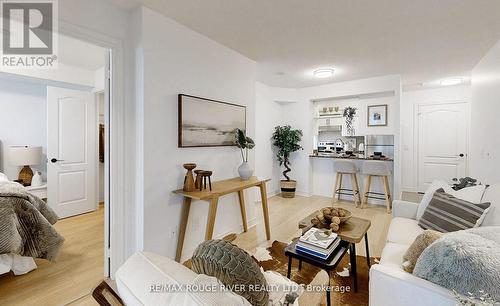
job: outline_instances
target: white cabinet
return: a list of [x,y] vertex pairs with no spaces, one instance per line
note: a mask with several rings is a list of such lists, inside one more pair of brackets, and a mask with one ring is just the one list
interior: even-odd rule
[[341,117],[328,117],[326,118],[317,118],[316,127],[317,127],[316,132],[340,132],[343,120],[343,118]]
[[318,121],[318,125],[321,126],[341,126],[343,123],[344,122],[343,117],[328,117],[326,118],[319,118]]

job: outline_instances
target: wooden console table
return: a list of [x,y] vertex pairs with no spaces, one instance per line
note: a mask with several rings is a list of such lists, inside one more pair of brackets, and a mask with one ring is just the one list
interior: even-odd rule
[[179,262],[181,258],[186,229],[192,200],[202,200],[210,202],[205,235],[205,240],[212,239],[218,203],[219,197],[232,193],[238,192],[239,201],[244,230],[247,231],[247,224],[244,194],[243,190],[253,187],[259,187],[260,189],[267,240],[270,240],[270,231],[268,207],[267,200],[266,183],[270,180],[253,177],[246,181],[242,181],[239,177],[215,182],[212,183],[212,190],[207,190],[186,192],[181,189],[172,192],[184,196],[184,200],[181,217],[181,223],[176,253],[176,261]]

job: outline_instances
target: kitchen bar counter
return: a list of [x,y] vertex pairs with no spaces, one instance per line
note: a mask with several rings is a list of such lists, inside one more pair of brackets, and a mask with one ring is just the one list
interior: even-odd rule
[[378,159],[370,157],[360,157],[356,156],[350,157],[346,157],[337,155],[333,155],[327,154],[323,155],[319,154],[320,155],[313,155],[313,154],[308,157],[315,158],[327,158],[340,159],[359,160],[366,160],[385,161],[393,161],[393,159],[391,158],[384,158]]
[[[362,170],[364,162],[368,160],[375,160],[386,163],[387,163],[392,173],[394,167],[393,163],[393,159],[375,159],[368,157],[359,157],[357,156],[348,158],[341,155],[332,154],[316,155],[311,154],[309,159],[311,167],[312,183],[312,194],[331,198],[333,195],[333,187],[335,184],[336,173],[334,169],[334,164],[336,160],[351,160],[359,171],[357,174],[360,192],[364,192],[364,187],[366,183],[366,175],[363,174]],[[373,178],[371,191],[376,192],[383,193],[384,189],[381,178]],[[350,189],[352,185],[350,176],[344,176],[342,184],[342,187]],[[376,199],[369,199],[369,203],[376,204],[385,205],[385,201]],[[391,193],[393,193],[393,174],[389,177]],[[352,196],[342,194],[341,199],[352,201]],[[397,198],[394,194],[392,198]]]

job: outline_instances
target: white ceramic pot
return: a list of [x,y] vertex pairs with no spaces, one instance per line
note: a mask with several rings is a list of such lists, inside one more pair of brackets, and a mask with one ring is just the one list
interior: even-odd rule
[[31,186],[36,187],[41,186],[42,184],[42,179],[41,172],[37,171],[36,170],[32,178]]
[[243,180],[248,180],[253,174],[253,168],[252,170],[248,163],[249,162],[244,162],[239,166],[238,170],[240,177]]

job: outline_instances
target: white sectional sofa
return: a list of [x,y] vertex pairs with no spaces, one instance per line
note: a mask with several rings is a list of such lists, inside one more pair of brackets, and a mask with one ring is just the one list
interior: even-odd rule
[[[246,299],[232,292],[222,291],[203,291],[195,292],[184,289],[189,287],[196,288],[217,288],[220,284],[216,278],[201,274],[197,274],[183,265],[176,262],[171,259],[150,252],[137,252],[128,259],[116,272],[116,283],[119,295],[124,305],[131,306],[141,305],[210,306],[229,305],[236,306],[251,305]],[[300,306],[313,306],[320,305],[324,293],[320,291],[308,291],[301,294],[296,304]],[[311,286],[325,286],[329,283],[328,275],[325,271],[320,271],[311,282]],[[273,278],[272,284],[267,274],[266,279],[270,286],[290,286],[290,281],[282,276]],[[181,287],[185,290],[176,291],[164,290],[173,286]]]
[[[393,218],[390,225],[386,244],[382,253],[380,263],[372,266],[370,273],[369,294],[369,306],[455,306],[457,303],[451,291],[406,272],[402,268],[402,258],[408,248],[423,230],[418,226],[417,213],[418,203],[402,201],[393,201]],[[500,184],[487,187],[481,202],[490,202],[491,206],[481,226],[500,226]]]

